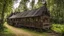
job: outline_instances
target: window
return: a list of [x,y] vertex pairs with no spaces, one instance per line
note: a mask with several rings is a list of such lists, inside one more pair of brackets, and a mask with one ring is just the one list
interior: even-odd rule
[[12,19],[11,20],[12,22]]
[[36,21],[38,21],[38,18],[36,18]]
[[30,21],[33,22],[33,18],[30,18]]
[[43,20],[43,22],[48,22],[48,18],[46,16]]

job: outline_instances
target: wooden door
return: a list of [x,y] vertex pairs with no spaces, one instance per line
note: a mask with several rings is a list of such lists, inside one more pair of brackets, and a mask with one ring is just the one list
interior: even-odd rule
[[49,29],[50,27],[50,18],[47,16],[43,16],[43,29]]

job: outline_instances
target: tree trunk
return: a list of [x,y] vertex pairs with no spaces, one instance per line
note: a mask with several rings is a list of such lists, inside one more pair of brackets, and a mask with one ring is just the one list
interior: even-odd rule
[[0,29],[3,30],[4,18],[5,7],[6,3],[5,2],[7,1],[4,0],[2,11],[1,16],[1,20]]

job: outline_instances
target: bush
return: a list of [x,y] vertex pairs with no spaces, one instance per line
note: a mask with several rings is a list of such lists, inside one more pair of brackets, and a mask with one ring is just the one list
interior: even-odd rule
[[54,30],[54,31],[62,34],[63,36],[64,32],[64,24],[52,24],[52,30]]

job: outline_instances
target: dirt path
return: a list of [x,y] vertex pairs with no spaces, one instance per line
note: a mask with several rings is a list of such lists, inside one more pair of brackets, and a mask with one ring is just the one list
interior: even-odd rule
[[7,24],[4,25],[9,29],[17,36],[31,36],[33,35],[27,32],[24,32],[24,31],[14,27],[10,26]]
[[27,32],[22,29],[21,30],[17,28],[11,26],[7,24],[5,24],[6,27],[12,31],[12,33],[13,33],[17,36],[58,36],[54,34],[49,33],[51,34],[48,33],[44,33],[46,34],[42,33],[35,33]]

